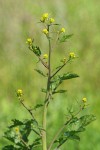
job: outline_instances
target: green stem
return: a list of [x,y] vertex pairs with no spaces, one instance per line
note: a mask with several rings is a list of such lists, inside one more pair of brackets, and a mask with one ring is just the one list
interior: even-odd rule
[[42,138],[43,150],[47,150],[47,146],[46,137],[46,121],[47,109],[47,105],[45,103],[44,107],[43,118],[43,125]]
[[70,121],[71,119],[66,122],[68,123],[66,123],[59,129],[57,133],[54,137],[49,146],[48,150],[52,150],[51,149],[55,141],[58,137],[59,135],[67,125]]
[[[49,35],[46,37],[48,38],[49,46],[49,52],[48,67],[48,74],[47,87],[47,91],[45,99],[45,100],[44,104],[45,102],[44,106],[43,119],[43,125],[42,138],[43,150],[47,150],[47,139],[46,135],[47,137],[46,128],[46,124],[47,120],[46,122],[47,114],[47,109],[50,96],[50,87],[51,73],[51,43]],[[48,33],[49,31],[49,25],[48,27]]]

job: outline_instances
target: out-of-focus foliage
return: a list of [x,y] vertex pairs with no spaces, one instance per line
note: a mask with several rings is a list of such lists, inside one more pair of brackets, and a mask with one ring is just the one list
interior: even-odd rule
[[[98,0],[75,0],[49,1],[43,0],[45,1],[34,0],[26,1],[0,0],[0,100],[1,104],[0,107],[1,111],[0,116],[0,147],[4,146],[7,141],[2,140],[2,135],[7,125],[11,119],[16,118],[22,119],[22,118],[26,119],[29,117],[26,112],[19,104],[16,98],[16,89],[20,88],[24,91],[26,99],[26,103],[29,105],[36,104],[37,101],[41,102],[41,98],[43,94],[40,90],[44,86],[45,88],[45,82],[41,84],[42,77],[38,79],[39,75],[34,70],[35,65],[33,64],[37,62],[36,57],[29,52],[25,42],[28,37],[35,37],[37,45],[40,45],[41,51],[46,52],[46,48],[47,44],[45,39],[40,31],[40,26],[36,18],[40,17],[42,13],[47,12],[51,13],[56,18],[57,18],[56,22],[63,22],[66,28],[66,32],[74,34],[71,40],[67,41],[68,46],[64,46],[56,47],[54,52],[55,56],[52,59],[55,68],[59,61],[60,62],[61,58],[68,57],[68,53],[72,51],[76,53],[79,57],[74,66],[68,64],[68,70],[71,72],[75,67],[75,71],[79,74],[80,78],[78,78],[72,82],[68,80],[62,85],[67,91],[65,83],[69,87],[66,94],[67,98],[65,100],[64,95],[56,97],[57,103],[55,102],[50,106],[50,110],[53,113],[48,112],[49,134],[51,134],[50,140],[52,139],[52,135],[56,132],[51,127],[53,123],[49,121],[51,116],[56,122],[61,116],[61,122],[65,119],[62,116],[62,109],[58,114],[54,112],[59,110],[61,104],[66,113],[67,103],[69,106],[71,102],[76,103],[76,100],[84,96],[88,98],[88,101],[91,105],[90,109],[97,116],[97,120],[91,124],[87,132],[83,133],[80,143],[73,142],[69,141],[67,146],[72,150],[78,149],[85,150],[85,149],[89,150],[93,149],[98,150],[100,149],[100,143],[99,145],[100,137],[99,135],[100,131],[99,125],[100,121],[99,117],[100,111],[99,107],[100,103],[99,96],[100,90],[99,86],[100,62],[99,55],[100,57],[100,46],[99,42],[100,38],[100,31],[99,33],[100,21],[99,11],[100,1]],[[56,128],[60,128],[58,127],[62,124],[55,124]],[[57,62],[54,61],[56,56]],[[38,68],[41,67],[37,63]],[[64,150],[67,147],[63,147]]]

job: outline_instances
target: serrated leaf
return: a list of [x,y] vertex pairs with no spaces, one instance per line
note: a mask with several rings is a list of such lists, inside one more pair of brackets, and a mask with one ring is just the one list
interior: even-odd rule
[[23,125],[23,122],[16,119],[14,119],[12,120],[13,124],[10,126],[8,127],[11,128],[18,126]]
[[63,37],[59,38],[60,43],[61,42],[65,42],[74,35],[72,34],[68,34],[70,35],[63,35]]
[[2,150],[18,150],[12,145],[8,145],[4,147],[3,146]]
[[74,73],[66,73],[61,76],[58,77],[62,80],[65,80],[75,78],[79,77],[80,76]]
[[38,104],[34,107],[34,111],[35,110],[38,108],[42,107],[44,105],[42,104]]
[[92,121],[96,120],[96,117],[93,115],[85,115],[79,118],[79,119],[81,126],[86,126],[92,122]]
[[45,75],[42,71],[38,69],[34,69],[34,70],[43,76],[46,77]]

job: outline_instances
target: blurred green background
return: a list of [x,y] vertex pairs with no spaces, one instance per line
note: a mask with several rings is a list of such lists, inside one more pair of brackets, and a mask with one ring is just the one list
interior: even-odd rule
[[[51,1],[43,0],[28,0],[24,1],[16,0],[18,1],[8,0],[0,0],[0,150],[8,141],[2,138],[3,133],[11,122],[10,120],[14,118],[21,119],[25,119],[30,117],[19,103],[16,97],[16,93],[15,91],[19,88],[23,89],[24,93],[25,99],[26,104],[31,105],[35,105],[35,104],[43,101],[44,94],[40,92],[41,88],[45,86],[46,81],[35,72],[33,68],[41,68],[41,65],[36,63],[37,59],[28,49],[25,42],[28,37],[34,37],[37,44],[41,46],[44,54],[46,51],[47,45],[45,37],[41,32],[42,26],[36,23],[39,21],[41,15],[46,12],[50,13],[52,17],[54,17],[57,23],[62,23],[62,26],[66,28],[66,32],[74,34],[73,38],[67,43],[56,48],[54,53],[53,60],[55,67],[59,63],[60,59],[68,55],[68,53],[72,51],[76,53],[79,57],[75,62],[67,67],[62,71],[72,71],[79,74],[80,78],[67,81],[62,86],[69,91],[65,94],[56,96],[56,100],[51,103],[48,114],[48,121],[49,135],[50,139],[65,119],[65,115],[67,107],[75,103],[76,99],[80,100],[83,97],[87,97],[88,101],[90,105],[88,112],[95,114],[98,119],[88,126],[87,131],[81,134],[81,142],[69,141],[60,149],[65,150],[99,150],[100,148],[100,94],[100,0],[58,0],[49,0]],[[42,84],[41,79],[43,82]]]

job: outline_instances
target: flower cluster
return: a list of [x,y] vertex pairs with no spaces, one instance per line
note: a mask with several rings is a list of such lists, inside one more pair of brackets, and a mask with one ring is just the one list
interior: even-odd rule
[[40,20],[43,24],[44,23],[47,21],[48,24],[51,24],[55,22],[54,18],[50,18],[48,13],[44,13],[41,18]]
[[[40,19],[41,22],[44,23],[46,24],[44,25],[50,26],[55,24],[53,24],[55,21],[55,19],[48,16],[50,15],[48,13],[44,13]],[[46,35],[48,35],[49,32],[47,28],[45,28],[41,31]],[[58,32],[59,34],[64,33],[65,33],[65,28],[61,28]]]
[[44,13],[41,18],[40,21],[44,23],[48,18],[49,14],[48,16],[48,13]]

